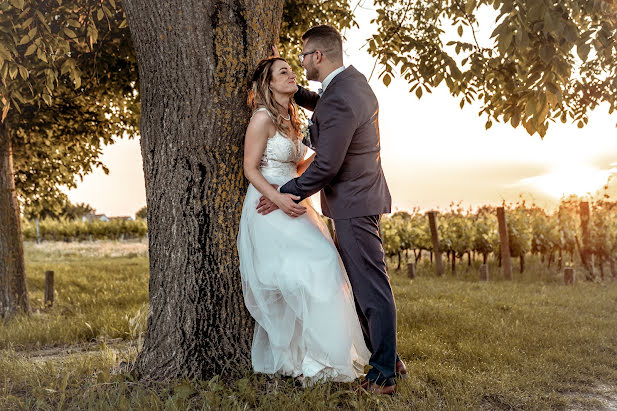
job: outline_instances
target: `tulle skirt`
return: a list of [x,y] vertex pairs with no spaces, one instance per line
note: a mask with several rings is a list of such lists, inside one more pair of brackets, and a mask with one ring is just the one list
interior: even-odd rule
[[[245,304],[256,322],[252,346],[252,364],[255,372],[283,376],[303,376],[306,383],[322,380],[351,381],[361,375],[370,355],[365,344],[356,312],[351,288],[346,272],[325,224],[308,199],[301,202],[309,211],[300,217],[290,218],[279,209],[265,216],[257,213],[256,206],[261,195],[253,186],[249,185],[243,206],[237,243]],[[270,183],[282,185],[292,177],[289,176],[265,176]]]

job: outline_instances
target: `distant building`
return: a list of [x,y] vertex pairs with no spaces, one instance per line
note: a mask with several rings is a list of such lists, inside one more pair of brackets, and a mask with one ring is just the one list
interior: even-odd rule
[[130,221],[133,221],[133,218],[129,216],[119,216],[117,217],[110,217],[111,220]]
[[82,217],[82,221],[84,222],[101,221],[105,222],[109,222],[110,220],[106,215],[102,214],[97,214],[89,213]]

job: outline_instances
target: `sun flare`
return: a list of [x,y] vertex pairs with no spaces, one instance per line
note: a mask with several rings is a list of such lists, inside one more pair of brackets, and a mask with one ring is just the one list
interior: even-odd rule
[[546,174],[523,179],[518,185],[531,186],[538,190],[558,199],[558,198],[572,194],[582,196],[589,194],[593,194],[607,184],[610,175],[617,173],[617,168],[614,167],[607,170],[603,170],[587,165],[580,164],[567,167],[560,167]]

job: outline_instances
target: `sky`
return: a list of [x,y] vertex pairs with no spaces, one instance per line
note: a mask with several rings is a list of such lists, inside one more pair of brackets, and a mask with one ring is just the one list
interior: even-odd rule
[[[531,136],[521,127],[514,129],[508,124],[494,123],[491,129],[485,131],[486,118],[478,116],[479,105],[467,105],[460,110],[459,99],[450,96],[446,87],[440,87],[418,100],[405,80],[395,78],[388,87],[384,86],[376,70],[369,82],[378,99],[380,107],[379,119],[382,153],[382,165],[393,198],[393,210],[430,209],[447,209],[451,203],[460,203],[464,208],[518,201],[520,197],[549,209],[555,207],[562,196],[572,194],[583,195],[600,189],[617,170],[617,115],[609,116],[605,105],[591,113],[589,124],[580,130],[573,124],[552,124],[543,140],[537,135]],[[118,139],[116,143],[105,148],[101,159],[111,172],[107,176],[99,169],[83,179],[76,189],[67,192],[72,202],[87,202],[99,212],[111,216],[134,216],[135,212],[146,204],[143,171],[139,141],[137,137]],[[369,78],[374,62],[363,46],[374,29],[370,21],[375,12],[366,0],[355,12],[360,27],[344,31],[345,66],[352,65]],[[486,41],[493,29],[489,23],[478,33],[481,42]],[[310,87],[316,91],[320,84],[311,82]]]

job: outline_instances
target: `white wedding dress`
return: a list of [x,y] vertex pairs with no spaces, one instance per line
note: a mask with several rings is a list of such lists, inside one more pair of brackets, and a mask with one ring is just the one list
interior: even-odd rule
[[[308,209],[304,215],[293,219],[278,209],[265,216],[257,213],[256,208],[261,195],[253,185],[249,185],[243,206],[237,243],[245,304],[256,322],[252,346],[252,364],[255,372],[283,376],[302,377],[305,385],[320,380],[348,382],[362,375],[370,355],[365,343],[355,309],[351,287],[344,267],[324,222],[311,205],[310,198],[301,202]],[[297,175],[297,164],[305,155],[307,147],[299,141],[295,143],[278,132],[267,143],[260,170],[268,182],[281,186]]]

